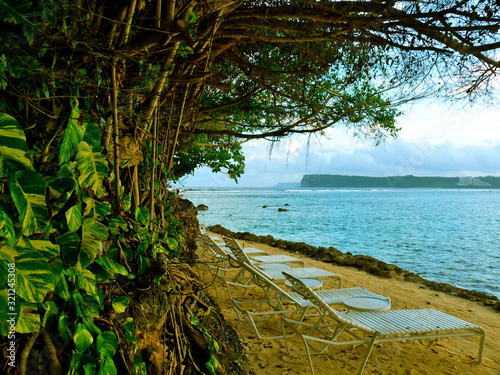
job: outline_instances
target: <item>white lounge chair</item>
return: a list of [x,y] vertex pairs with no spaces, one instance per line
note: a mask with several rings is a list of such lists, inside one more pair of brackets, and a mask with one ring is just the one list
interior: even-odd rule
[[[295,316],[295,320],[302,321],[310,309],[316,310],[316,306],[310,301],[306,299],[299,293],[293,291],[288,293],[277,285],[267,276],[266,272],[247,262],[241,264],[244,269],[253,276],[253,283],[240,284],[236,282],[226,281],[226,283],[233,306],[239,319],[241,320],[241,312],[247,315],[258,337],[267,339],[282,338],[287,338],[296,334],[288,335],[270,336],[264,337],[259,331],[255,322],[272,319],[276,315],[281,317],[288,316],[291,320],[291,316]],[[328,305],[342,305],[343,301],[348,298],[361,296],[379,298],[390,302],[389,297],[378,295],[360,287],[350,288],[326,290],[321,290],[317,292],[319,297]],[[234,297],[232,289],[243,289],[256,288],[263,289],[264,295],[262,299],[246,300],[238,299],[241,297]],[[258,312],[254,307],[259,307]]]
[[[214,278],[221,280],[222,282],[229,281],[236,282],[244,284],[250,282],[250,277],[243,281],[242,280],[245,276],[245,270],[242,269],[239,263],[235,261],[234,256],[226,251],[217,243],[213,239],[206,235],[200,235],[200,241],[204,249],[203,254],[204,257],[202,261],[207,266]],[[217,297],[218,295],[218,291],[217,284],[214,284]]]
[[237,252],[238,253],[242,252],[246,255],[252,259],[249,260],[253,263],[287,263],[291,265],[297,265],[303,267],[305,264],[303,260],[289,256],[285,255],[270,255],[266,252],[267,255],[257,253],[255,248],[243,248],[239,245],[235,239],[224,235],[222,235],[222,239],[225,241],[226,247],[230,249],[233,253]]
[[[291,268],[287,271],[298,278],[314,278],[324,280],[333,280],[338,282],[339,288],[341,287],[342,279],[340,275],[315,267],[298,267],[296,268]],[[251,264],[255,264],[244,252],[241,247],[235,239],[224,235],[221,236],[237,260],[241,263],[246,262]],[[280,283],[285,283],[286,279],[284,275],[282,274],[280,269],[272,269],[263,271],[272,281]],[[268,262],[271,263],[284,263],[277,260],[283,258],[276,258],[277,262]]]
[[285,272],[285,276],[293,285],[294,289],[317,307],[321,317],[313,324],[308,324],[294,320],[283,319],[286,326],[291,328],[293,332],[300,334],[305,346],[312,374],[314,375],[314,369],[311,357],[311,350],[315,354],[325,353],[332,346],[360,344],[368,344],[368,350],[358,371],[358,375],[362,374],[374,344],[382,342],[473,335],[479,336],[480,340],[479,344],[478,361],[482,361],[485,339],[485,332],[483,328],[440,311],[433,309],[395,310],[376,312],[339,312],[327,304],[320,296],[298,279]]
[[[250,256],[251,260],[256,263],[262,264],[263,263],[289,263],[287,264],[303,267],[305,266],[305,262],[301,259],[296,258],[286,255],[269,255],[265,256]],[[249,254],[245,253],[244,248],[243,250],[244,253],[248,255]]]

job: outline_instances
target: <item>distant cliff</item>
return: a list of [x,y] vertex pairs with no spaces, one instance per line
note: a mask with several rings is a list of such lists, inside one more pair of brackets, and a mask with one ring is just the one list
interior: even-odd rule
[[421,177],[409,175],[405,176],[372,177],[364,176],[354,176],[338,175],[316,174],[314,175],[304,175],[301,181],[300,187],[318,187],[341,188],[500,188],[500,177],[487,176],[481,177]]

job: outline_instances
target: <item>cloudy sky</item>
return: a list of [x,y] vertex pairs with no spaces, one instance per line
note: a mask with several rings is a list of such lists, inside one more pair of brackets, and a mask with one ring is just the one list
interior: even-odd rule
[[354,139],[351,134],[338,130],[330,130],[327,137],[315,138],[308,143],[307,137],[301,137],[285,140],[275,145],[270,155],[270,143],[262,140],[249,142],[244,146],[246,161],[245,173],[237,185],[223,174],[214,174],[204,168],[197,170],[194,175],[183,179],[180,184],[185,187],[266,187],[273,186],[280,182],[299,182],[304,174],[332,174],[378,176],[412,175],[421,176],[472,176],[491,175],[500,176],[500,112],[498,107],[485,107],[464,109],[458,106],[452,107],[448,104],[434,104],[428,102],[415,105],[398,119],[398,124],[402,129],[398,138],[375,147],[372,142]]

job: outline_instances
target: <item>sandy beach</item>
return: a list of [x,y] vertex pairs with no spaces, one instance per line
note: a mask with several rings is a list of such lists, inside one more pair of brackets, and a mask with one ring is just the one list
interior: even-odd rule
[[[465,299],[430,290],[419,284],[393,279],[387,279],[369,274],[361,270],[348,267],[341,267],[311,259],[299,253],[292,253],[260,243],[244,241],[244,247],[254,247],[267,251],[271,254],[281,254],[303,259],[307,267],[317,267],[343,276],[342,288],[361,286],[375,293],[390,296],[393,309],[410,309],[433,308],[483,327],[486,332],[486,342],[483,363],[478,363],[477,358],[479,338],[475,336],[419,340],[408,340],[404,342],[393,342],[376,345],[369,359],[363,375],[432,375],[436,374],[457,375],[500,375],[500,314],[491,307],[487,307]],[[249,372],[255,375],[275,375],[310,374],[309,366],[302,342],[295,338],[291,348],[291,355],[287,353],[283,339],[273,340],[258,339],[247,319],[238,320],[224,287],[217,281],[218,289],[217,301],[227,319],[238,333],[246,353]],[[356,374],[367,346],[331,348],[328,354],[313,357],[316,375],[339,375]],[[279,320],[275,318],[265,323],[263,332],[271,334],[281,332]],[[337,287],[333,281],[324,283],[324,289],[331,289]],[[215,297],[214,285],[209,285],[208,290]]]

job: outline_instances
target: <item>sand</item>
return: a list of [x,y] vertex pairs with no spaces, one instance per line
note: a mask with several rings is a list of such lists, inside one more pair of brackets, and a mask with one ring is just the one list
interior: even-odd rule
[[[459,375],[500,375],[500,314],[492,308],[483,306],[461,298],[426,289],[418,284],[375,276],[354,268],[336,266],[311,259],[301,254],[289,252],[263,244],[244,241],[244,247],[255,247],[267,251],[271,254],[283,254],[303,259],[306,266],[322,268],[342,276],[344,288],[361,286],[373,292],[389,296],[392,303],[392,309],[411,309],[434,308],[483,327],[486,332],[486,341],[483,362],[477,363],[479,337],[471,336],[384,343],[375,346],[363,373],[365,375],[432,375],[436,374]],[[223,284],[218,283],[218,295],[217,300],[227,319],[238,333],[246,353],[249,373],[257,375],[274,375],[311,374],[303,345],[300,340],[294,338],[290,355],[286,351],[283,339],[272,340],[258,339],[247,318],[238,320]],[[314,356],[313,361],[316,375],[331,375],[356,374],[367,347],[362,345],[356,347],[346,346],[331,349],[328,354]],[[279,320],[275,318],[262,325],[264,333],[271,335],[281,332]],[[337,286],[325,282],[324,289],[331,289]],[[215,297],[214,285],[207,289]]]

